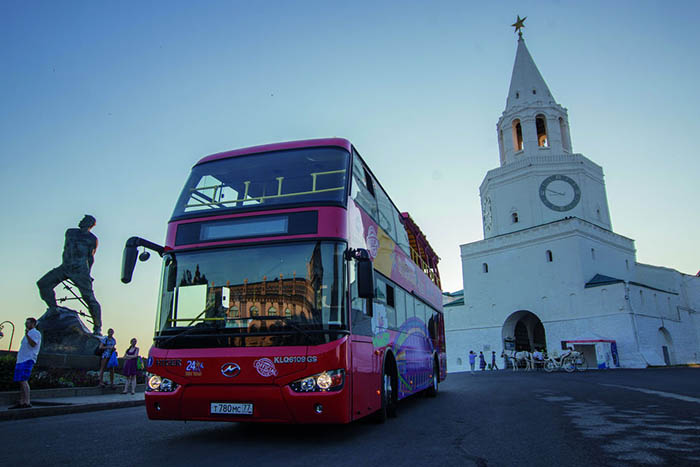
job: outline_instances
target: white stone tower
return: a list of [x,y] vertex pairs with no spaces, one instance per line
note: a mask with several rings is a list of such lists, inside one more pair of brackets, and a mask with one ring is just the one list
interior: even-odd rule
[[[554,354],[572,346],[584,354],[591,367],[639,367],[700,361],[700,323],[697,319],[700,293],[700,277],[687,276],[671,269],[637,263],[634,240],[612,232],[602,167],[572,150],[567,111],[557,103],[537,68],[521,36],[518,42],[506,107],[498,121],[497,132],[501,165],[487,173],[480,187],[483,215],[484,240],[460,245],[464,291],[464,302],[445,305],[445,325],[447,341],[448,371],[462,371],[468,368],[467,353],[470,349],[500,355],[501,351],[545,349]],[[522,20],[518,17],[516,30],[522,27]]]
[[545,224],[569,217],[575,217],[590,222],[607,230],[612,230],[602,168],[580,154],[573,154],[567,110],[556,102],[520,35],[505,109],[498,121],[497,130],[501,166],[488,172],[480,188],[482,205],[484,238],[488,238]]

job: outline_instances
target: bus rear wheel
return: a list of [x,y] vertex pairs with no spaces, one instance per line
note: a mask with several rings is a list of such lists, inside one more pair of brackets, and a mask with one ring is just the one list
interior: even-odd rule
[[432,378],[431,385],[426,391],[426,395],[429,397],[436,397],[438,393],[439,381],[439,367],[434,359],[433,364],[433,373]]

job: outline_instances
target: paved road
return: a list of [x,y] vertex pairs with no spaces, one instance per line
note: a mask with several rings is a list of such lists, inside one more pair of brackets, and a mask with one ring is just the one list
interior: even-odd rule
[[9,465],[94,465],[104,462],[117,465],[234,465],[342,465],[551,466],[700,465],[700,368],[607,371],[565,374],[495,372],[450,374],[436,399],[415,397],[400,403],[399,417],[379,426],[367,421],[341,426],[301,426],[166,422],[148,421],[141,407],[0,423],[3,461],[10,460]]

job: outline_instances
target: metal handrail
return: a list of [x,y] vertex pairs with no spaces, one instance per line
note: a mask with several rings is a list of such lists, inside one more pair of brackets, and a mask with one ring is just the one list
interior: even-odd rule
[[3,326],[8,323],[12,326],[12,331],[8,348],[8,351],[11,350],[11,347],[14,334],[15,330],[15,326],[11,321],[7,320],[0,323],[0,338],[4,336],[2,332]]

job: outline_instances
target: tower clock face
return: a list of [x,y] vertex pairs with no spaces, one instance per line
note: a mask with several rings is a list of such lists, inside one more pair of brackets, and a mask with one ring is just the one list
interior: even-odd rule
[[539,195],[542,203],[550,209],[561,212],[572,210],[579,202],[581,197],[581,190],[575,181],[569,177],[564,175],[556,174],[548,177],[541,183],[539,190]]

